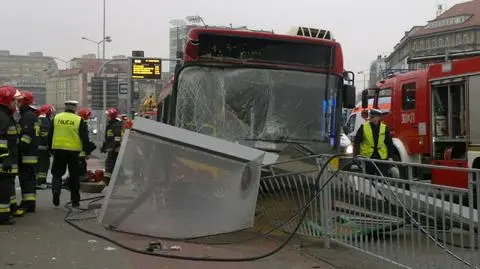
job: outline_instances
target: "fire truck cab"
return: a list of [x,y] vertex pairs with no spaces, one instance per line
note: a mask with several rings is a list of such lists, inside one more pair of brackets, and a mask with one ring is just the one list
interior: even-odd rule
[[[480,125],[477,121],[480,116],[480,107],[475,100],[480,100],[480,57],[465,58],[434,64],[425,69],[399,74],[378,82],[375,92],[374,107],[378,107],[378,101],[381,96],[391,96],[391,111],[384,120],[391,130],[395,147],[395,157],[397,161],[418,163],[422,162],[450,166],[480,168]],[[438,182],[439,184],[467,188],[468,179],[465,173],[450,178],[440,174],[436,176],[432,172],[432,181],[454,180],[456,182]],[[362,107],[368,107],[368,99],[362,97]],[[368,93],[362,95],[368,97]]]

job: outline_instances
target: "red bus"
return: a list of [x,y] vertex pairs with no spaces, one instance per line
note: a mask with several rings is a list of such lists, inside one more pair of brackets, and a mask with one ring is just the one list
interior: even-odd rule
[[307,145],[316,152],[326,152],[339,145],[339,140],[342,121],[342,107],[351,108],[355,107],[355,89],[353,85],[354,73],[344,71],[343,56],[341,45],[332,39],[328,31],[308,28],[308,35],[303,32],[306,28],[298,27],[298,31],[290,35],[271,32],[205,27],[191,29],[188,35],[183,53],[183,60],[178,64],[172,84],[165,88],[172,91],[162,102],[159,120],[175,126],[264,149],[271,151],[281,151],[281,147],[290,143],[303,144]]

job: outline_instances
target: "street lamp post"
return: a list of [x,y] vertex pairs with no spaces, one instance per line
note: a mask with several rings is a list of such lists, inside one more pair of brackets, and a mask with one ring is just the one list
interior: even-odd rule
[[[103,39],[101,39],[105,41],[107,37],[106,34],[106,0],[103,0]],[[104,61],[105,59],[105,42],[103,42],[102,60]],[[110,42],[112,41],[108,41],[106,42]]]
[[100,46],[103,42],[103,61],[105,58],[105,42],[109,42],[108,43],[112,42],[112,40],[110,36],[106,36],[105,38],[100,41],[96,41],[88,38],[86,37],[81,37],[82,40],[84,40],[88,41],[97,45],[97,59],[100,59]]
[[365,89],[367,88],[366,83],[366,75],[364,71],[360,71],[356,73],[358,74],[361,75],[359,74],[363,75],[364,90]]

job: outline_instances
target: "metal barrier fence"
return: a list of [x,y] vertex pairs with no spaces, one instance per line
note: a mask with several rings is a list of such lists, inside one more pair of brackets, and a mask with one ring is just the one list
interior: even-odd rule
[[[477,196],[480,170],[426,165],[378,161],[374,163],[368,160],[355,159],[357,169],[341,170],[329,168],[321,175],[318,174],[328,158],[324,156],[316,156],[309,159],[290,160],[290,166],[298,169],[284,169],[286,163],[265,167],[273,174],[262,178],[257,207],[257,220],[268,221],[271,226],[282,226],[283,230],[288,233],[301,221],[298,234],[324,240],[325,247],[329,247],[331,242],[351,247],[406,268],[480,268],[480,235],[478,231],[480,212],[480,201]],[[413,178],[414,169],[432,170],[454,170],[467,174],[469,179],[469,188],[465,189],[436,185]],[[382,175],[388,172],[387,166],[403,166],[405,179],[386,177]],[[297,213],[310,204],[303,219],[301,214]],[[294,164],[310,164],[302,171]],[[374,170],[369,175],[364,172],[367,166]],[[344,159],[340,163],[351,163],[352,160]],[[374,171],[379,175],[371,175]]]

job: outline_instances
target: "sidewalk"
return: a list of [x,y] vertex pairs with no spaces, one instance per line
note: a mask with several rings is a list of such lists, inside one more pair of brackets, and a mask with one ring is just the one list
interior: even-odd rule
[[[274,268],[282,269],[303,268],[332,269],[336,268],[320,261],[303,255],[293,248],[288,247],[273,256],[258,261],[237,263],[197,262],[158,258],[125,251],[114,245],[98,238],[83,233],[73,228],[64,221],[67,211],[64,207],[54,208],[51,203],[51,195],[50,190],[38,191],[37,200],[37,213],[17,219],[17,224],[13,226],[0,226],[0,268],[30,268],[67,269],[71,268],[80,269],[154,269],[162,268],[175,269],[195,268],[200,269],[234,268],[238,269],[257,268],[261,269]],[[181,247],[180,251],[166,252],[173,255],[209,257],[237,258],[262,255],[275,249],[279,243],[275,240],[261,239],[242,244],[224,246],[204,245],[163,241],[166,246],[177,245]],[[105,235],[126,245],[140,249],[144,249],[152,240],[144,237],[133,236],[112,232],[108,232],[94,220],[81,220],[76,223],[91,231]],[[237,233],[224,238],[216,238],[221,241],[232,240],[236,241],[252,236],[244,233]],[[95,170],[102,167],[103,160],[93,157],[89,162],[89,169]],[[62,191],[62,204],[66,203],[70,196],[68,191]],[[83,198],[90,196],[82,193]],[[86,207],[87,203],[83,203],[81,207]],[[93,216],[93,212],[81,214],[89,214]]]

